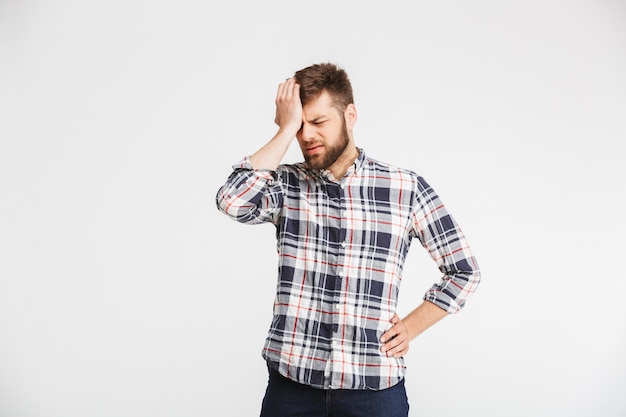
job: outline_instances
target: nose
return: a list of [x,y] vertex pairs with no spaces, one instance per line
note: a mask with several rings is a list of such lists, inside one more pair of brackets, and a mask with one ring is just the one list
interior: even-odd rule
[[306,141],[304,142],[309,142],[314,139],[315,134],[314,133],[314,129],[312,125],[306,122],[303,122],[303,126],[302,124],[300,135],[301,133],[301,140]]

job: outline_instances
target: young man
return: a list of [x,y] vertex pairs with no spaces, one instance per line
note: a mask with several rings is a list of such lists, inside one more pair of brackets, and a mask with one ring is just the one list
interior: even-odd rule
[[[255,153],[235,165],[232,173],[217,195],[217,207],[234,220],[250,224],[272,222],[276,228],[279,269],[273,319],[263,351],[269,370],[269,381],[261,412],[261,417],[328,416],[407,417],[408,404],[404,387],[404,359],[411,340],[448,314],[459,311],[479,283],[478,266],[461,231],[432,188],[415,173],[374,160],[354,145],[353,129],[357,118],[350,81],[345,71],[332,64],[325,63],[304,68],[279,85],[276,100],[277,134]],[[404,261],[411,242],[415,237],[427,251],[444,276],[426,292],[423,303],[402,319],[395,313]],[[291,165],[279,164],[295,136],[301,149],[305,162]]]

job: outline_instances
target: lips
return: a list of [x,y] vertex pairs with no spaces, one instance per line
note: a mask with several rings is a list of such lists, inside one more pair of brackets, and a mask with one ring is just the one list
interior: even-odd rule
[[311,146],[305,149],[307,153],[312,155],[317,153],[321,151],[323,147],[324,146],[319,144],[317,145]]

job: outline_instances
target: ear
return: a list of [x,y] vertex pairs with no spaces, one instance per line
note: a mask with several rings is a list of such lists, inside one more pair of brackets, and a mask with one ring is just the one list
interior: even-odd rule
[[352,129],[356,123],[357,119],[357,111],[355,105],[351,103],[346,108],[344,112],[344,117],[346,122],[346,126],[348,130]]

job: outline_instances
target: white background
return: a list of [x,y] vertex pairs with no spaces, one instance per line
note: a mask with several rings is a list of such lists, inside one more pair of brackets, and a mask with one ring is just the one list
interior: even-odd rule
[[[434,186],[464,229],[483,271],[483,284],[461,313],[447,318],[414,341],[409,352],[407,383],[412,416],[626,416],[626,316],[624,144],[626,137],[626,3],[617,0],[333,1],[5,1],[0,1],[0,417],[76,417],[257,416],[267,376],[260,353],[271,316],[276,267],[273,227],[238,225],[215,210],[214,195],[236,161],[257,149],[274,134],[273,102],[277,84],[304,66],[323,61],[337,62],[351,74],[359,117],[354,137],[370,156],[419,172]],[[440,274],[418,245],[413,246],[406,269],[400,303],[402,315],[410,311]],[[296,162],[301,157],[295,146],[286,159]]]

